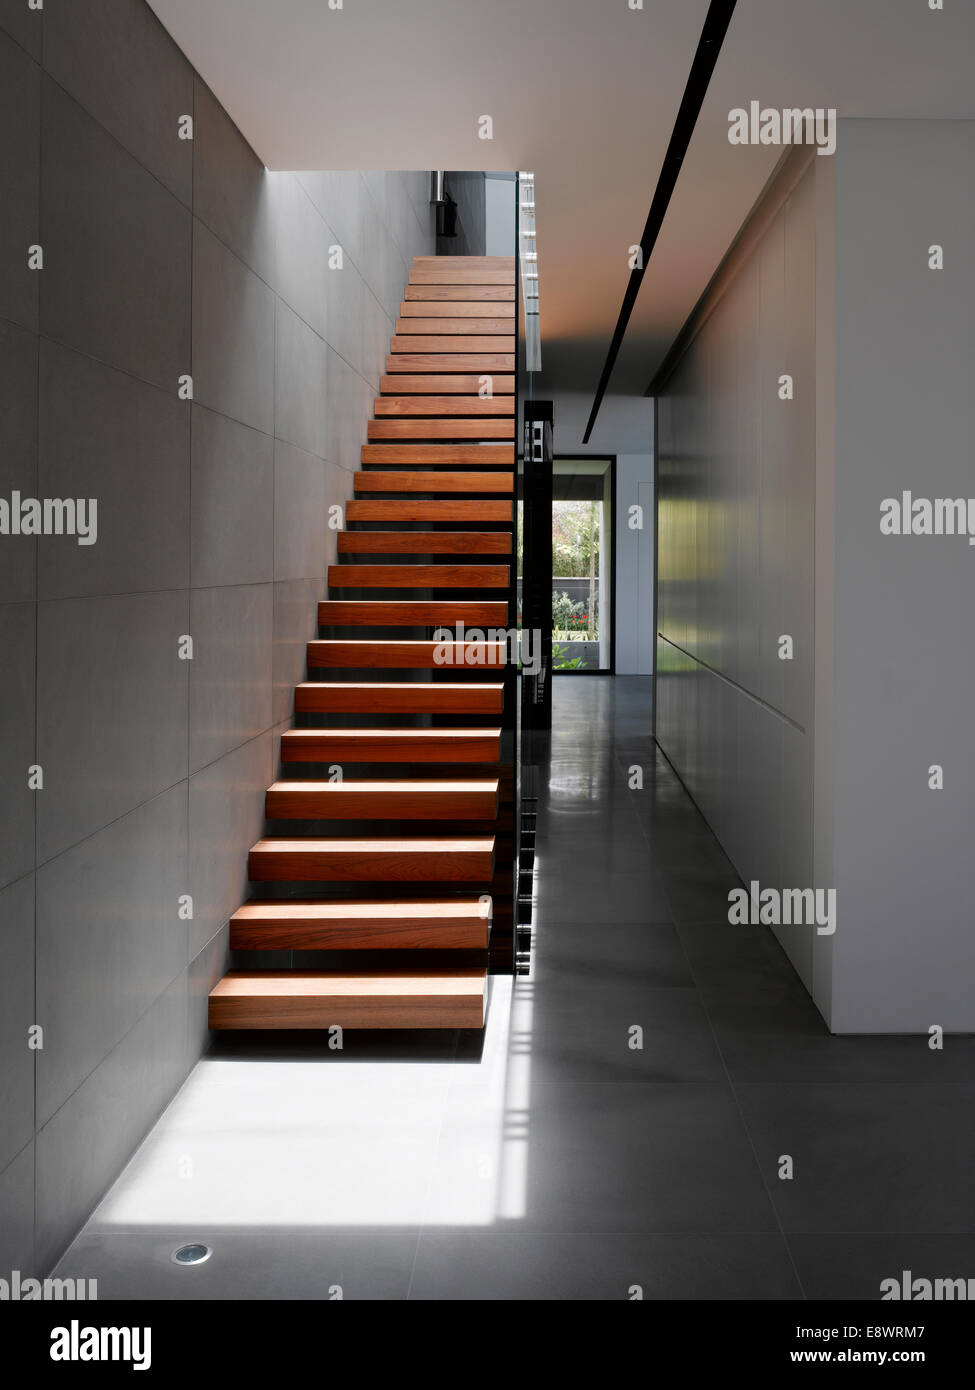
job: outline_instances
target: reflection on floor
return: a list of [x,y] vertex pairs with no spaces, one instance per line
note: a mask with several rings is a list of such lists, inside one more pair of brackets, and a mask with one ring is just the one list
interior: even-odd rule
[[[100,1297],[458,1299],[878,1298],[880,1282],[907,1269],[929,1278],[975,1274],[975,1195],[969,1178],[975,1094],[975,1039],[948,1039],[939,1054],[922,1038],[831,1038],[768,930],[727,924],[727,894],[738,878],[649,735],[649,681],[635,678],[564,677],[556,682],[550,777],[540,800],[535,961],[530,979],[496,979],[484,1042],[454,1035],[348,1035],[343,1053],[303,1038],[224,1040],[197,1068],[62,1261],[58,1273],[98,1279]],[[169,1259],[175,1247],[191,1240],[214,1247],[208,1263],[184,1269]],[[643,790],[628,788],[633,765],[644,768]],[[778,1177],[786,1153],[794,1159],[793,1179]]]

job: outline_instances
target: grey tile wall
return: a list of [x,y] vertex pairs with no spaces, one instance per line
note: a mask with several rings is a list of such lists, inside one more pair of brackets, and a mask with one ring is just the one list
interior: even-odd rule
[[[0,0],[0,149],[5,175],[0,216],[0,496],[98,497],[98,543],[80,547],[73,536],[3,537],[0,546],[0,640],[6,663],[0,694],[0,926],[6,966],[0,986],[0,1266],[44,1271],[59,1254],[207,1045],[206,995],[227,964],[228,919],[247,892],[246,849],[263,831],[263,795],[278,766],[277,736],[288,720],[335,544],[328,508],[347,499],[411,257],[435,250],[426,173],[269,173],[143,0],[47,0],[42,12]],[[28,269],[30,245],[43,244],[43,270]],[[33,1022],[45,1027],[43,1050],[27,1046]],[[182,636],[194,637],[193,660],[179,659]],[[28,770],[43,767],[43,789],[29,789]],[[193,139],[178,138],[182,117],[193,116]]]

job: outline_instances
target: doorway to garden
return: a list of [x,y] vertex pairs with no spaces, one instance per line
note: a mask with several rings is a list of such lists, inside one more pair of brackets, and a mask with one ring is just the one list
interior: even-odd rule
[[611,457],[556,457],[553,464],[552,536],[552,629],[554,674],[612,674],[615,666],[614,645],[615,594],[613,582],[615,543],[615,460]]

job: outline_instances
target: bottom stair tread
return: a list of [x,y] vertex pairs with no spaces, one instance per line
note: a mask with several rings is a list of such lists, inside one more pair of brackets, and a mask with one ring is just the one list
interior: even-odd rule
[[229,971],[212,990],[209,999],[209,1026],[214,1029],[325,1029],[336,1026],[347,1028],[483,1028],[487,991],[487,968],[481,966],[452,969],[389,972],[381,975],[306,971]]

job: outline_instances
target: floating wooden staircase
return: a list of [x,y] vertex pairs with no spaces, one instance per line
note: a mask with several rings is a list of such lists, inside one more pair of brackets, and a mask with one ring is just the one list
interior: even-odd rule
[[[275,966],[232,970],[210,992],[209,1017],[212,1029],[481,1028],[485,1017],[490,953],[511,960],[514,796],[513,751],[502,726],[513,681],[506,643],[490,631],[512,626],[515,436],[515,275],[513,258],[417,257],[412,268],[346,515],[318,618],[324,636],[307,644],[310,679],[295,687],[296,726],[281,737],[282,777],[266,790],[267,835],[249,851],[249,877],[260,893],[230,919],[230,949]],[[476,632],[458,638],[457,623]]]

